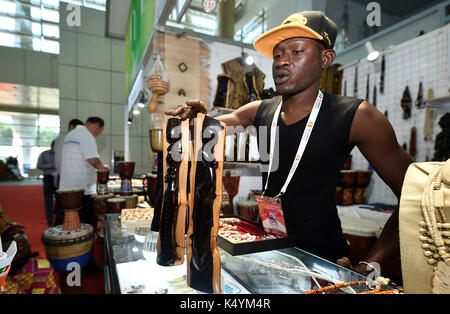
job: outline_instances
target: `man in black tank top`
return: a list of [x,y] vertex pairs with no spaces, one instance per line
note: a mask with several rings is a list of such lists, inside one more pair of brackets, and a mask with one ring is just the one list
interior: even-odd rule
[[[339,172],[352,149],[357,146],[379,175],[399,198],[405,173],[412,161],[410,157],[398,143],[392,127],[384,115],[368,102],[360,99],[339,96],[324,93],[319,113],[299,164],[281,199],[289,236],[295,238],[297,247],[344,266],[350,266],[348,245],[343,235],[336,207],[335,193]],[[275,142],[280,149],[273,155],[278,167],[272,169],[265,195],[273,197],[279,194],[286,181],[297,152],[303,131],[310,122],[310,116],[318,96],[322,71],[333,63],[336,54],[333,48],[337,32],[336,24],[319,11],[306,11],[289,16],[282,24],[258,37],[254,44],[255,49],[273,60],[273,77],[279,96],[269,100],[251,102],[232,113],[216,118],[229,126],[257,126],[259,136],[265,127],[268,135],[277,109],[282,102],[280,114],[277,120],[278,132]],[[379,263],[382,271],[399,255],[398,212],[394,212],[385,226],[382,234],[365,261]],[[198,112],[207,113],[205,105],[199,101],[189,101],[175,110],[165,112],[169,115],[178,115],[183,119],[193,119]],[[355,265],[355,271],[367,272],[366,265]],[[267,178],[267,172],[262,172],[264,188]],[[270,135],[265,146],[270,148]]]

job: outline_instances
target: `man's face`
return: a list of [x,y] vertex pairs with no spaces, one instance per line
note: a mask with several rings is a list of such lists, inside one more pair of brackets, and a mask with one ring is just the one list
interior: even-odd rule
[[86,127],[91,133],[94,137],[96,137],[100,135],[103,131],[104,127],[100,126],[100,124],[98,123],[88,123],[87,122]]
[[312,39],[299,37],[288,39],[278,44],[274,50],[274,56],[272,69],[274,82],[278,93],[284,96],[294,95],[305,90],[312,85],[320,81],[322,74],[322,64],[321,57],[324,47],[318,42]]

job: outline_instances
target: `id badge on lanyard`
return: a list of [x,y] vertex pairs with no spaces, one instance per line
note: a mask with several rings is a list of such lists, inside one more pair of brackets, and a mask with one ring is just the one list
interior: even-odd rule
[[269,179],[272,169],[275,146],[276,129],[278,126],[278,119],[280,115],[282,107],[282,101],[279,105],[274,115],[271,127],[270,149],[269,160],[269,165],[265,187],[262,196],[256,196],[260,213],[262,223],[267,232],[283,236],[287,236],[282,206],[280,198],[286,191],[289,184],[292,179],[303,156],[311,135],[321,107],[323,99],[323,94],[319,89],[319,92],[305,128],[294,160],[290,171],[285,183],[280,192],[276,197],[269,197],[264,195],[268,188]]

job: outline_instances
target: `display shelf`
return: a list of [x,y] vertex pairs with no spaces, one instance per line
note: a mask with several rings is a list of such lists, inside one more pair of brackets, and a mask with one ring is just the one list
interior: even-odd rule
[[[317,280],[311,277],[312,271],[315,277],[327,278],[329,282],[358,281],[366,280],[365,276],[330,262],[294,247],[284,249],[272,250],[238,256],[233,256],[219,247],[221,266],[223,294],[244,294],[251,293],[274,294],[299,294],[309,289],[316,288]],[[105,221],[105,292],[109,294],[149,294],[158,293],[195,294],[200,293],[177,284],[181,282],[185,285],[187,270],[186,259],[183,265],[168,267],[159,266],[156,262],[156,248],[158,236],[158,232],[153,232],[148,228],[122,228],[119,214],[106,214]],[[334,293],[354,293],[367,291],[366,285],[338,291]],[[385,289],[393,289],[389,286]]]
[[229,162],[225,161],[224,164],[224,168],[226,169],[241,168],[245,167],[252,168],[260,168],[261,164],[262,163],[256,162]]
[[234,171],[238,171],[240,176],[258,177],[261,176],[261,163],[257,162],[226,162],[225,160],[224,165],[224,171],[229,170]]

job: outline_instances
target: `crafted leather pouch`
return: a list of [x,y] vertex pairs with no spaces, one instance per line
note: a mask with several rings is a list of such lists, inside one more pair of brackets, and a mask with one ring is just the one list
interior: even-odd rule
[[399,213],[399,229],[403,284],[406,293],[413,294],[450,293],[450,240],[449,219],[450,215],[450,159],[445,162],[428,162],[411,164],[406,174],[402,190]]

